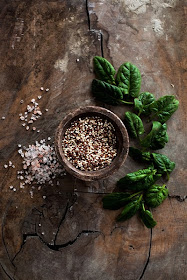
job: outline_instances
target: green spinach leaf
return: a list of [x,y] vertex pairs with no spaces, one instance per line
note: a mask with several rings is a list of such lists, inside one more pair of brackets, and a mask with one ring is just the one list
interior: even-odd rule
[[142,113],[146,115],[149,115],[151,113],[150,106],[154,103],[155,99],[154,95],[148,92],[144,92],[142,93],[138,96],[139,97],[134,99],[134,106],[136,111],[138,111],[138,115],[140,115]]
[[120,87],[124,89],[124,93],[134,98],[139,96],[138,95],[140,90],[141,84],[141,75],[139,69],[134,65],[129,62],[126,62],[119,67],[116,77],[116,84]]
[[129,156],[135,160],[135,161],[144,162],[151,162],[151,153],[149,152],[143,152],[138,149],[137,149],[133,147],[129,147]]
[[154,112],[154,114],[152,118],[153,119],[156,117],[161,123],[165,123],[178,108],[179,104],[179,102],[174,96],[170,95],[167,96],[167,95],[160,98],[152,104],[151,109],[152,112]]
[[142,140],[141,141],[141,145],[146,148],[155,149],[162,149],[168,141],[167,127],[166,124],[161,124],[160,122],[154,121],[153,120],[153,124],[151,132]]
[[130,136],[134,138],[139,138],[140,135],[144,133],[144,127],[141,119],[135,114],[131,112],[126,112],[125,114],[125,118],[124,122]]
[[152,153],[153,161],[153,163],[159,174],[166,174],[168,178],[169,181],[169,175],[173,170],[175,167],[175,162],[172,162],[167,156],[157,153]]
[[94,66],[94,70],[96,75],[98,79],[106,82],[111,84],[115,84],[115,80],[114,76],[115,74],[115,70],[113,66],[111,65],[109,61],[108,61],[104,58],[99,56],[95,56],[93,60]]
[[126,205],[121,213],[117,216],[116,220],[119,221],[124,221],[131,218],[136,213],[140,207],[142,196],[142,194],[137,200],[130,202]]
[[161,186],[157,185],[152,185],[146,192],[145,197],[145,201],[148,207],[154,207],[152,208],[159,206],[167,197],[169,193],[168,190],[165,185]]
[[149,210],[145,210],[144,204],[142,203],[140,211],[140,217],[144,224],[147,228],[153,228],[157,223],[154,219],[152,214]]
[[116,192],[114,193],[109,194],[105,196],[104,196],[102,200],[103,204],[103,208],[105,209],[116,210],[122,207],[126,204],[131,200],[131,196],[132,194],[127,192],[123,193],[124,192]]
[[155,183],[155,182],[161,175],[155,173],[158,171],[151,166],[146,169],[142,169],[135,172],[129,173],[124,177],[120,179],[117,183],[117,186],[123,190],[129,189],[130,190],[136,191],[140,191],[148,188]]
[[123,94],[121,90],[117,87],[108,83],[95,79],[94,79],[92,83],[92,92],[97,99],[104,103],[110,104],[111,105],[128,104],[132,104],[132,102],[127,102],[123,100]]

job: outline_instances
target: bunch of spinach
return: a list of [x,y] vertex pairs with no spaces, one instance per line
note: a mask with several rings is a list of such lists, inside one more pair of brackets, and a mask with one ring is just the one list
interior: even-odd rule
[[[126,112],[124,121],[130,137],[137,139],[142,147],[143,151],[130,146],[129,153],[130,157],[137,161],[149,164],[147,168],[130,173],[120,179],[117,183],[120,191],[106,195],[103,199],[103,206],[105,209],[116,210],[125,207],[117,217],[117,221],[123,221],[129,219],[138,211],[141,219],[147,228],[153,228],[156,224],[149,207],[157,207],[165,200],[168,195],[168,191],[165,185],[161,186],[154,183],[162,176],[166,176],[168,181],[170,174],[175,167],[175,163],[165,155],[148,151],[148,149],[155,150],[162,149],[168,141],[167,127],[166,123],[179,106],[179,101],[172,95],[163,96],[157,100],[153,94],[149,92],[144,92],[140,93],[141,81],[141,74],[138,68],[129,62],[123,63],[119,68],[117,72],[108,60],[102,57],[95,56],[93,60],[94,64],[94,71],[97,78],[92,81],[92,92],[97,99],[104,103],[112,105],[118,105],[125,104],[134,105],[134,112]],[[143,122],[140,116],[148,117],[148,121],[152,121],[152,129],[144,136],[145,131]]]

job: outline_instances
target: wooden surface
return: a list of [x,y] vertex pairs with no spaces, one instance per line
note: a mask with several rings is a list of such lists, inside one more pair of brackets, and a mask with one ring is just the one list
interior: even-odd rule
[[[12,1],[0,0],[0,52],[1,56],[0,79],[1,83],[0,106],[1,117],[6,116],[5,120],[0,120],[0,192],[0,216],[1,220],[0,243],[0,279],[25,280],[141,280],[160,280],[164,279],[185,280],[187,273],[186,264],[187,252],[186,175],[186,112],[187,102],[186,93],[187,85],[186,32],[185,28],[187,8],[184,1],[170,0],[166,1],[162,0],[153,1],[147,0],[102,0],[26,1],[22,0]],[[35,189],[33,199],[30,195],[30,186],[19,190],[19,181],[16,177],[16,173],[21,167],[21,160],[17,152],[17,144],[29,145],[38,139],[52,137],[60,121],[70,110],[87,105],[97,105],[90,91],[91,82],[94,76],[92,61],[94,55],[104,55],[117,69],[124,61],[129,61],[138,66],[142,74],[142,91],[151,91],[158,97],[168,94],[175,94],[180,101],[180,107],[168,122],[169,142],[162,151],[177,163],[168,185],[170,196],[161,206],[153,211],[154,216],[158,223],[152,231],[143,226],[137,216],[124,223],[115,223],[116,211],[103,210],[101,200],[104,194],[111,192],[115,187],[116,181],[128,172],[136,170],[141,167],[129,158],[120,170],[107,179],[94,183],[86,183],[66,175],[60,182],[60,186],[50,187],[46,185],[39,191]],[[24,112],[31,99],[41,94],[40,89],[42,87],[51,89],[41,99],[40,106],[44,115],[35,123],[40,132],[27,131],[22,127],[18,114]],[[122,118],[129,107],[122,106],[117,107],[105,106]],[[16,165],[15,169],[6,169],[2,166],[10,160]],[[8,188],[13,184],[18,190],[14,192]],[[22,98],[24,103],[20,104]],[[45,112],[46,107],[49,111]]]

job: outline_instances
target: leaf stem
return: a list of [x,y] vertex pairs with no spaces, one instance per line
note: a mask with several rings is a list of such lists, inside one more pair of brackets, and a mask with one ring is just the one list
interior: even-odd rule
[[168,172],[166,172],[167,177],[167,181],[169,181],[170,177]]
[[138,192],[133,194],[129,197],[131,198],[143,192],[141,191]]
[[134,103],[133,102],[129,102],[122,100],[119,101],[124,104],[128,104],[133,105]]

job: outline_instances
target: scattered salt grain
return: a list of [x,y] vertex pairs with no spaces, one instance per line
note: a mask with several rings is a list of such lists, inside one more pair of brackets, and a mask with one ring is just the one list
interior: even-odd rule
[[22,126],[25,127],[26,125],[26,123],[22,123]]
[[13,188],[14,193],[16,190],[16,188]]
[[37,133],[41,132],[39,131],[41,130],[37,130]]
[[4,116],[0,119],[5,120],[5,116]]
[[11,186],[8,187],[11,189],[15,188],[11,185]]
[[39,227],[41,227],[41,224],[38,224]]
[[43,196],[43,199],[46,199],[46,196]]
[[9,167],[12,166],[12,162],[10,160],[9,163]]
[[25,102],[22,100],[20,100],[20,104],[23,104]]
[[33,127],[32,130],[35,131],[36,129],[36,127]]
[[8,165],[6,164],[5,163],[4,168],[8,168]]
[[79,59],[77,57],[76,62],[79,62]]
[[48,92],[49,90],[49,88],[45,88],[47,89],[44,91]]
[[46,138],[50,141],[51,139],[51,137]]
[[44,235],[44,232],[40,233],[43,235]]
[[45,110],[47,113],[49,109],[46,108]]
[[42,98],[41,94],[39,97],[38,95],[38,99],[41,99]]
[[31,102],[34,103],[35,103],[35,99],[32,99]]
[[18,147],[21,148],[21,144],[18,144]]
[[29,130],[29,126],[26,126],[26,130]]
[[42,91],[45,89],[42,87],[39,89]]

